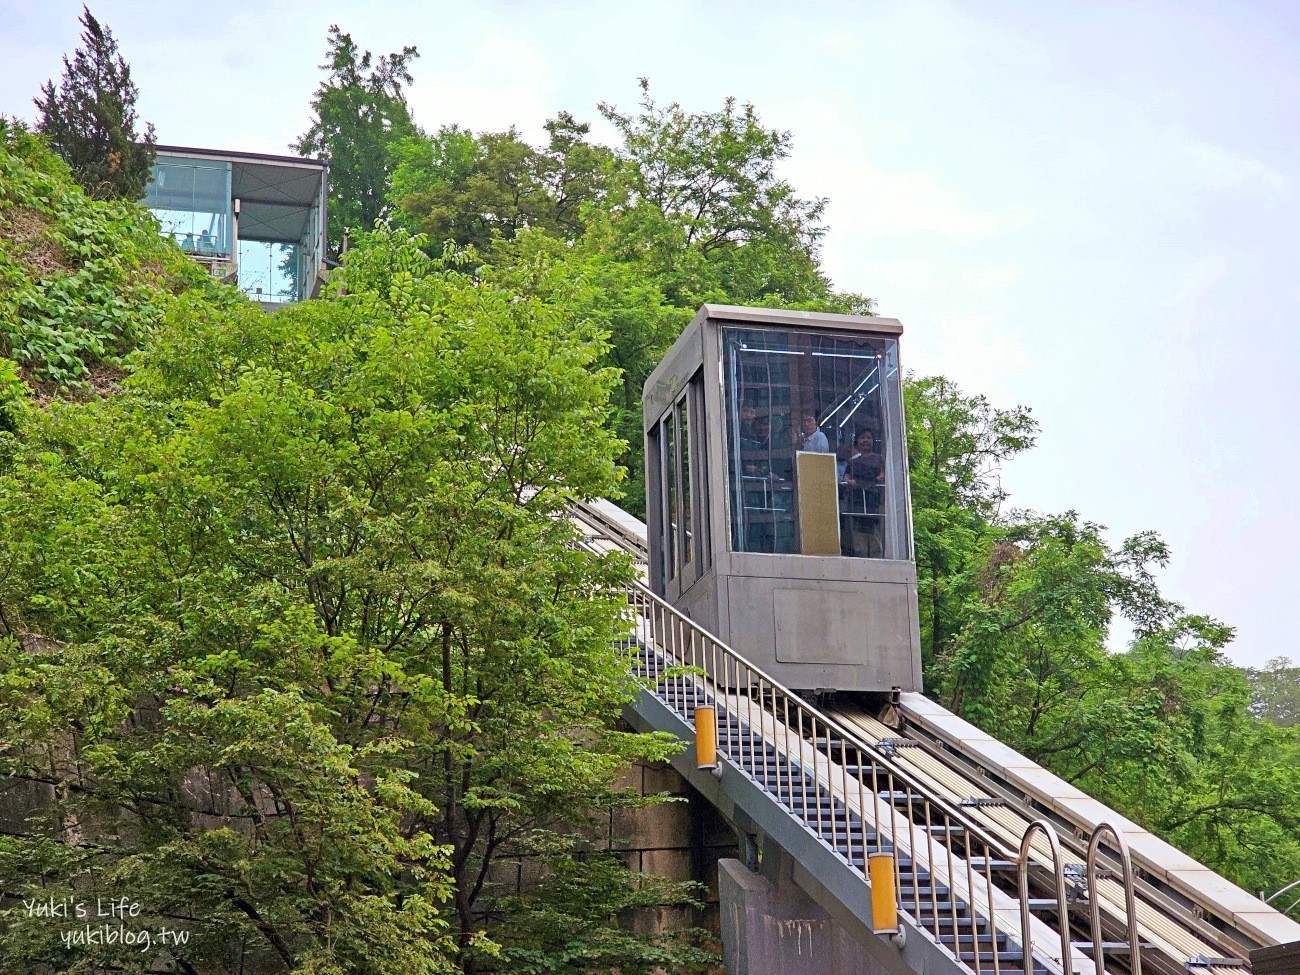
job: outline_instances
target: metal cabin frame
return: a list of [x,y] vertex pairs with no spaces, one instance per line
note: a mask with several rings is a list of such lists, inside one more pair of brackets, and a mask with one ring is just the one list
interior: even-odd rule
[[846,557],[840,554],[792,554],[734,550],[729,462],[729,439],[738,435],[727,426],[724,328],[782,330],[799,337],[891,340],[894,351],[903,326],[895,319],[705,304],[645,382],[643,424],[645,437],[651,588],[694,622],[714,633],[787,686],[806,690],[881,691],[922,689],[915,563],[911,556],[910,496],[908,492],[901,375],[881,384],[886,405],[880,434],[891,469],[882,510],[894,512],[883,531],[890,533],[889,557]]

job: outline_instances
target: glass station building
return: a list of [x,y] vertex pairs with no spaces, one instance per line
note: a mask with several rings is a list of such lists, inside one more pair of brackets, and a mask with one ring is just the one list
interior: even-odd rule
[[269,306],[313,297],[321,285],[325,251],[327,164],[317,159],[159,145],[144,202],[161,222],[163,232],[177,241],[181,248],[219,277],[235,281],[246,295]]

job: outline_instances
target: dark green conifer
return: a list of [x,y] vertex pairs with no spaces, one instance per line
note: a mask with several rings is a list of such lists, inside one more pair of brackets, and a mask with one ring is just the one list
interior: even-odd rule
[[64,74],[57,89],[51,80],[42,87],[42,98],[34,100],[41,114],[36,128],[72,169],[75,176],[88,193],[100,198],[138,199],[144,194],[155,153],[155,140],[153,124],[146,124],[143,139],[136,134],[138,91],[110,30],[100,24],[84,6],[82,43],[71,60],[64,56]]

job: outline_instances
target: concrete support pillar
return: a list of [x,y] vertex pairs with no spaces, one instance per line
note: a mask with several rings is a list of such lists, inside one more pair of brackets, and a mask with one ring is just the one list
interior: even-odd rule
[[728,975],[888,975],[887,970],[878,963],[798,887],[788,877],[788,871],[780,871],[786,876],[776,883],[748,869],[738,860],[719,860],[719,892],[724,964]]

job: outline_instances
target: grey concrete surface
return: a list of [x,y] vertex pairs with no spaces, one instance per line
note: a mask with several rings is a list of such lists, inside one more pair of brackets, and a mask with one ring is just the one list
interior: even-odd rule
[[793,883],[779,885],[747,869],[739,860],[719,860],[719,892],[724,965],[729,975],[887,975],[887,971],[874,960],[835,921]]

